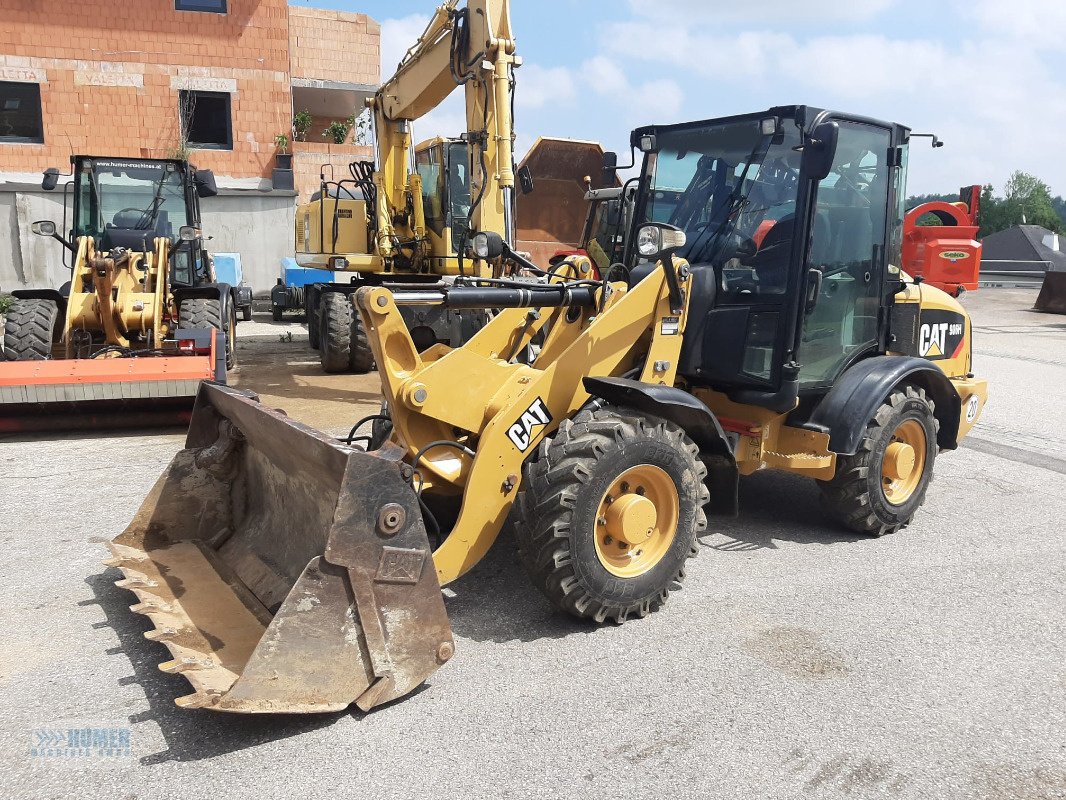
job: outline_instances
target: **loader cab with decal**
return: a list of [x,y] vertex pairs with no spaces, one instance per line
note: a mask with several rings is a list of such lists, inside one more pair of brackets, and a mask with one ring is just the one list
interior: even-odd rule
[[[632,142],[645,150],[643,173],[648,191],[642,192],[636,217],[646,221],[662,219],[686,232],[687,244],[678,254],[689,261],[693,274],[692,305],[678,372],[688,381],[777,411],[792,407],[800,396],[824,394],[851,363],[886,350],[887,331],[882,321],[899,281],[888,267],[899,262],[908,129],[891,123],[802,107],[779,107],[763,114],[637,130]],[[683,187],[679,198],[660,209],[669,188]],[[650,267],[631,262],[632,267],[637,278]]]

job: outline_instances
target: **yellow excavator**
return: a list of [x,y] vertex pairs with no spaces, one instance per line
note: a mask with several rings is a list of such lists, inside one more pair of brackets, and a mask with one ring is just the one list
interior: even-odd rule
[[[783,106],[758,113],[636,130],[630,144],[642,157],[632,208],[620,259],[593,281],[578,254],[556,266],[547,282],[532,284],[502,278],[415,290],[364,286],[354,299],[380,372],[387,412],[374,417],[367,437],[339,441],[301,425],[236,388],[203,386],[186,443],[111,549],[141,612],[154,623],[146,638],[164,643],[173,656],[160,669],[184,675],[195,690],[177,704],[230,712],[313,712],[378,706],[413,690],[456,652],[441,589],[478,564],[509,519],[528,578],[555,607],[593,624],[642,617],[663,605],[681,582],[711,513],[737,514],[740,477],[771,467],[815,480],[830,518],[860,535],[879,536],[906,527],[925,500],[938,454],[954,449],[978,420],[987,395],[986,381],[973,374],[971,321],[955,298],[911,279],[900,268],[909,130],[903,125],[803,106]],[[466,344],[417,350],[400,309],[426,303],[453,310],[491,306],[502,310]],[[500,233],[482,230],[473,238],[472,251],[498,275],[525,264]]]
[[[319,350],[322,367],[328,372],[368,372],[374,364],[367,335],[351,301],[361,287],[400,283],[430,285],[464,274],[482,276],[487,265],[466,255],[466,246],[477,231],[500,231],[511,246],[515,244],[515,181],[512,105],[516,69],[520,64],[510,23],[509,0],[472,0],[460,9],[457,0],[450,0],[438,7],[424,32],[405,55],[395,72],[367,102],[373,121],[377,161],[353,162],[343,177],[324,169],[319,192],[296,211],[296,261],[300,266],[353,275],[348,283],[311,284],[298,294],[307,313],[311,347]],[[484,313],[421,308],[404,310],[421,347],[440,341],[459,345],[484,322]],[[464,89],[467,130],[460,138],[427,140],[412,149],[412,123],[428,114],[457,88]],[[294,304],[278,286],[276,308]]]

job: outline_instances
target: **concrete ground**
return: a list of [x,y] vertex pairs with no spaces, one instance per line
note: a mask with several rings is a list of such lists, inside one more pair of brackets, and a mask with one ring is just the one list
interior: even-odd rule
[[[740,519],[713,519],[685,585],[660,612],[620,627],[591,628],[555,614],[522,574],[509,542],[502,540],[486,560],[446,593],[458,654],[415,695],[366,716],[356,711],[315,717],[242,717],[183,710],[172,704],[188,684],[155,668],[169,654],[142,637],[148,620],[127,611],[134,596],[112,585],[119,573],[102,565],[105,541],[122,531],[163,466],[181,445],[181,432],[32,437],[0,441],[3,567],[0,588],[0,792],[10,798],[399,797],[973,798],[1031,800],[1066,798],[1066,318],[1029,313],[1035,291],[988,289],[965,297],[976,323],[975,370],[991,380],[991,400],[967,446],[939,458],[928,501],[909,529],[877,541],[851,536],[825,522],[809,481],[766,472],[743,481]],[[377,406],[375,377],[323,376],[302,342],[299,324],[242,323],[239,382],[304,422],[336,433]],[[71,728],[110,738],[114,755],[65,750]]]

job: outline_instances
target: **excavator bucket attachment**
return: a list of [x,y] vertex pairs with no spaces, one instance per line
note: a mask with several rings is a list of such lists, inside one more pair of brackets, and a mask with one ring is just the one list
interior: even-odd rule
[[342,710],[354,702],[365,711],[411,692],[454,653],[454,645],[417,497],[409,483],[401,449],[388,445],[370,454],[347,446],[259,404],[253,395],[215,384],[203,384],[197,399],[186,444],[164,471],[128,528],[111,543],[112,561],[125,575],[116,584],[133,592],[139,600],[130,610],[148,616],[155,628],[144,635],[167,646],[172,656],[159,669],[185,676],[195,693],[176,699],[179,706],[249,713],[321,712]]
[[1038,311],[1057,314],[1066,314],[1066,271],[1047,270],[1034,308]]

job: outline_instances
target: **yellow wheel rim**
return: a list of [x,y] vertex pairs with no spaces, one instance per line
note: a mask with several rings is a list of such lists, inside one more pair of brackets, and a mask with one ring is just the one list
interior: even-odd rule
[[602,566],[609,572],[620,577],[630,578],[644,574],[656,566],[670,549],[676,535],[679,517],[679,495],[673,479],[659,467],[643,464],[627,470],[616,478],[600,500],[595,523],[595,538],[596,552]]
[[886,500],[893,505],[900,505],[908,501],[913,495],[922,481],[926,466],[927,440],[925,430],[918,420],[904,420],[896,429],[885,451],[881,467],[882,486]]

